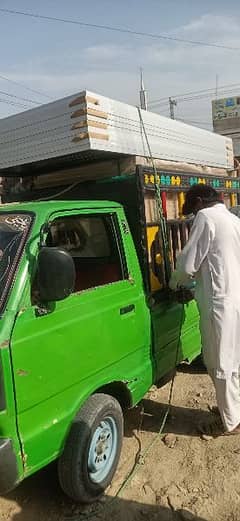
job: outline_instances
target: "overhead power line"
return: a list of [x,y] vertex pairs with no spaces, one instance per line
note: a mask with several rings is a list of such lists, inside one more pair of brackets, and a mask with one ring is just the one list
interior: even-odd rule
[[[176,98],[180,99],[179,98],[196,94],[208,93],[212,93],[216,91],[216,86],[212,88],[198,90],[194,91],[190,91],[172,96],[172,97]],[[220,87],[218,87],[218,92],[223,90],[227,88],[238,87],[240,87],[240,83],[238,82],[239,83],[227,84],[223,85]],[[149,101],[149,105],[157,104],[162,101],[167,101],[168,103],[169,97],[163,97],[158,99],[152,100]]]
[[[205,93],[207,94],[186,97],[184,98],[179,98],[175,97],[178,103],[179,104],[189,102],[187,103],[194,102],[205,101],[209,98],[213,98],[212,94],[210,93]],[[152,107],[151,105],[149,110],[154,111],[157,109],[161,109],[167,107],[168,103],[168,101],[167,100],[154,104]],[[234,95],[236,93],[236,89],[232,90],[222,92],[222,97],[223,95],[226,97]]]
[[40,96],[48,98],[50,100],[54,99],[53,98],[47,94],[39,90],[33,89],[20,82],[13,80],[5,76],[1,75],[0,74],[0,79],[4,80],[11,83],[21,87],[22,88],[33,93],[40,95]]
[[[184,92],[181,94],[175,94],[175,95],[171,97],[178,98],[178,99],[186,96],[190,96],[193,94],[198,94],[216,92],[216,86],[208,89],[194,90],[189,92]],[[223,90],[229,87],[240,87],[240,83],[239,82],[237,83],[228,83],[225,85],[220,86],[222,87],[218,87],[218,92]],[[149,105],[152,105],[161,101],[168,101],[169,97],[165,96],[165,97],[152,100],[149,101]]]
[[89,23],[79,20],[69,19],[38,14],[37,13],[15,10],[10,9],[0,8],[0,12],[7,14],[14,15],[19,15],[46,21],[65,23],[69,24],[78,25],[84,27],[98,29],[115,32],[123,33],[138,36],[171,41],[193,45],[200,46],[211,47],[228,50],[240,51],[240,48],[228,46],[212,42],[190,40],[182,38],[175,37],[159,34],[144,32],[131,29],[118,27],[107,25]]
[[37,102],[28,98],[25,98],[14,95],[1,90],[0,89],[0,94],[5,95],[11,98],[17,99],[22,101],[26,101],[25,102],[37,105],[41,104],[39,103],[41,102]]
[[200,125],[212,127],[212,124],[208,121],[194,120],[186,118],[177,117],[176,119],[179,120],[183,122],[190,123],[195,125],[202,126]]
[[16,102],[8,100],[6,100],[2,98],[0,98],[0,103],[4,103],[8,105],[10,105],[16,107],[20,107],[26,109],[30,108],[26,105]]

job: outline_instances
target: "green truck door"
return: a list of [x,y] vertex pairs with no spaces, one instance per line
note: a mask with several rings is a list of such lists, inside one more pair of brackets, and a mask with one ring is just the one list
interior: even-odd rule
[[154,381],[156,382],[174,368],[176,364],[176,360],[179,362],[186,359],[190,360],[199,354],[200,348],[200,342],[198,324],[198,315],[195,302],[190,302],[187,306],[179,303],[175,294],[167,289],[165,268],[163,260],[164,258],[164,244],[157,224],[151,221],[151,213],[149,209],[149,203],[150,199],[145,199],[145,204],[147,224],[146,233],[146,240],[148,255],[149,276],[150,288],[154,303],[150,310],[152,322],[152,338],[153,352],[155,364]]
[[159,302],[151,311],[153,338],[155,365],[155,382],[168,372],[175,367],[176,363],[185,360],[191,360],[200,354],[201,346],[199,328],[199,321],[197,309],[195,301],[192,301],[184,305],[174,301],[174,293],[170,298],[166,298],[163,302]]
[[[149,315],[146,308],[144,295],[137,265],[127,266],[120,236],[120,227],[116,214],[106,213],[91,214],[84,213],[59,217],[54,221],[47,240],[49,245],[66,247],[74,259],[77,274],[75,292],[65,300],[53,304],[49,313],[41,316],[38,307],[29,301],[29,306],[17,318],[12,337],[12,359],[15,382],[18,422],[18,426],[25,454],[26,474],[32,472],[58,455],[62,448],[65,436],[72,420],[82,403],[92,392],[108,382],[125,381],[132,390],[134,400],[140,399],[150,384],[152,375],[149,351]],[[132,247],[130,234],[124,238],[125,245],[130,252]],[[36,298],[37,289],[33,284],[32,299]],[[131,280],[127,273],[131,269]]]
[[176,361],[176,352],[179,336],[181,333],[181,321],[183,314],[182,309],[182,305],[167,298],[157,303],[151,310],[152,324],[153,340],[155,364],[155,381],[157,381],[168,372],[175,367]]

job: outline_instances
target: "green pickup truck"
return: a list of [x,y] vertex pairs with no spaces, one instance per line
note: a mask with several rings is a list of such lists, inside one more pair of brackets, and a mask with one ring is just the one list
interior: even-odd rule
[[[185,306],[173,298],[160,276],[163,271],[155,272],[154,278],[159,278],[159,289],[152,291],[145,276],[149,255],[147,248],[142,247],[142,260],[140,250],[135,244],[138,231],[132,232],[122,206],[116,202],[77,200],[4,204],[0,210],[0,392],[0,494],[10,490],[27,477],[58,458],[59,482],[65,492],[76,501],[89,502],[95,500],[111,482],[119,460],[123,436],[123,410],[139,402],[152,384],[161,384],[164,378],[174,370],[179,334],[181,338],[178,362],[199,355],[200,345],[197,310],[194,301]],[[160,266],[162,252],[155,252],[156,265]],[[158,244],[162,244],[157,231]]]

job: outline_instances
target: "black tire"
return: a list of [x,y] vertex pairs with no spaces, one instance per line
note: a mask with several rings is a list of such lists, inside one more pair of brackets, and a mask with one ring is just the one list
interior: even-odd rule
[[[61,487],[66,494],[74,500],[84,503],[90,503],[96,500],[104,491],[111,482],[117,467],[121,451],[123,436],[123,416],[121,407],[116,399],[103,393],[92,395],[83,406],[77,415],[73,423],[62,454],[58,463],[58,474]],[[109,421],[109,428],[112,422],[113,433],[110,440],[114,450],[112,448],[112,456],[105,458],[106,449],[99,448],[104,452],[104,456],[92,448],[96,439],[99,446],[104,446],[101,436],[98,438],[98,432],[108,432],[106,428],[102,430],[103,425],[107,426]],[[91,472],[89,459],[92,453],[98,464],[98,458],[102,457],[100,465],[105,465],[105,470],[106,476],[102,471],[102,480],[95,471]],[[104,462],[103,458],[107,459],[108,465]],[[108,441],[106,436],[105,443],[107,447]]]

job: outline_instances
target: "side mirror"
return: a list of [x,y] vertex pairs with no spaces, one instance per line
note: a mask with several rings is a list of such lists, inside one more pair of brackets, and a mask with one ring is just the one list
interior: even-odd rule
[[40,302],[50,302],[62,300],[69,296],[73,292],[75,285],[75,281],[76,275],[74,263],[72,257],[63,249],[52,247],[44,247],[41,248],[38,257],[38,265],[37,269],[38,283]]

